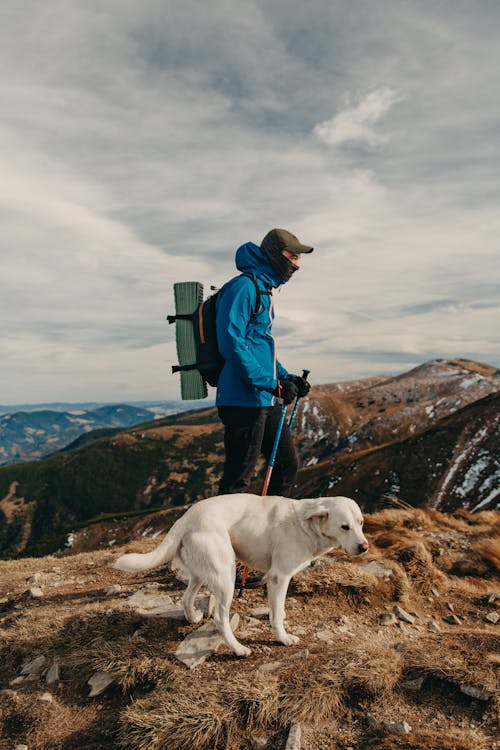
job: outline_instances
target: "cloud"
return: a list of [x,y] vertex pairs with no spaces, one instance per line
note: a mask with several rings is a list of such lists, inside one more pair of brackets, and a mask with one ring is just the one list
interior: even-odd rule
[[[163,319],[173,308],[172,283],[192,279],[220,285],[234,274],[234,250],[246,240],[258,242],[272,226],[285,226],[316,247],[292,282],[276,296],[276,331],[280,358],[292,372],[310,366],[313,382],[401,369],[408,359],[455,354],[500,363],[494,308],[498,284],[499,191],[497,166],[499,101],[489,93],[496,89],[498,11],[486,0],[478,0],[473,15],[462,5],[371,3],[283,0],[249,0],[235,11],[228,0],[214,0],[208,9],[196,2],[110,0],[106,4],[73,0],[58,5],[58,24],[52,6],[28,0],[3,11],[0,32],[0,90],[2,95],[0,221],[2,234],[0,391],[3,402],[178,396],[178,379],[169,372],[176,359],[172,328]],[[332,118],[332,101],[340,104]]]
[[364,142],[371,146],[376,146],[386,139],[380,134],[376,133],[373,126],[388,112],[395,103],[402,101],[403,97],[394,90],[388,87],[382,87],[365,96],[356,106],[347,108],[337,114],[332,118],[316,125],[313,130],[314,135],[321,141],[329,145],[339,145],[353,141]]

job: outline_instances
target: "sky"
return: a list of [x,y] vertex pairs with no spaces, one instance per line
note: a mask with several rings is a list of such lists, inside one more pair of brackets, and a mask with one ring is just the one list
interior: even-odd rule
[[173,282],[195,280],[218,287],[235,274],[234,253],[240,243],[259,242],[272,227],[285,227],[316,250],[303,258],[301,270],[275,296],[278,358],[291,373],[311,369],[311,382],[320,383],[402,372],[432,358],[465,357],[500,366],[500,156],[500,98],[498,94],[500,6],[497,0],[265,0],[84,0],[21,0],[0,5],[0,321],[0,404],[180,398],[173,328],[164,318],[173,311]]

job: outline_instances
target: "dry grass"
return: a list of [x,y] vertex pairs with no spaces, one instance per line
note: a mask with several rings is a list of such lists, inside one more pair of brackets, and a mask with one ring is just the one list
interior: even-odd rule
[[318,659],[307,665],[306,669],[287,674],[280,684],[280,715],[282,721],[293,723],[306,723],[316,727],[326,722],[334,724],[343,712],[343,690],[341,676],[331,667],[325,669],[325,665]]
[[122,746],[128,750],[185,750],[209,750],[223,747],[234,717],[229,706],[219,699],[217,687],[213,685],[204,685],[202,691],[199,685],[179,685],[168,691],[157,691],[145,698],[136,701],[122,712],[120,737]]
[[[103,588],[117,581],[130,590],[140,587],[146,578],[120,577],[109,569],[112,556],[109,551],[92,553],[93,565],[85,554],[60,559],[11,561],[1,567],[9,581],[4,590],[11,593],[0,614],[1,687],[7,687],[24,662],[42,653],[49,663],[57,654],[62,666],[62,683],[52,689],[55,699],[51,705],[38,701],[35,696],[48,688],[43,681],[22,683],[15,698],[0,695],[0,738],[0,750],[11,750],[17,742],[27,743],[31,750],[69,750],[123,747],[132,750],[219,750],[249,750],[252,735],[266,735],[270,750],[282,750],[290,722],[301,723],[308,750],[345,747],[429,750],[491,750],[498,730],[494,715],[499,703],[494,693],[499,662],[496,628],[483,619],[496,605],[487,599],[498,587],[498,515],[489,513],[444,515],[433,511],[391,508],[366,519],[371,552],[355,562],[337,551],[297,576],[291,586],[289,607],[290,629],[303,627],[300,649],[308,648],[309,656],[288,662],[294,651],[277,645],[264,624],[246,633],[253,654],[246,660],[233,659],[225,649],[192,672],[177,663],[173,655],[177,643],[193,626],[157,619],[147,620],[103,596]],[[403,600],[406,610],[416,613],[415,626],[380,626],[379,615]],[[388,721],[407,720],[414,729],[402,738],[368,727],[366,713]],[[98,698],[88,698],[87,678],[96,670],[112,671],[116,683]],[[23,593],[28,575],[39,571],[47,583],[45,599],[32,602]],[[262,591],[253,591],[232,605],[243,617],[252,607],[263,605]],[[488,690],[493,699],[480,702],[459,692],[463,682]],[[389,579],[365,573],[362,565],[375,559],[391,570]],[[146,580],[159,580],[168,592],[180,589],[164,570],[151,573]],[[47,585],[57,575],[75,578],[77,584],[51,590]],[[443,618],[450,613],[445,602],[452,602],[461,624],[449,625]],[[420,692],[402,686],[406,679],[425,677]],[[441,633],[431,634],[426,628],[430,618],[441,623]],[[274,672],[258,671],[263,662],[278,662]],[[328,642],[318,640],[318,631],[325,628],[333,634]],[[148,549],[154,542],[142,536],[138,543]]]

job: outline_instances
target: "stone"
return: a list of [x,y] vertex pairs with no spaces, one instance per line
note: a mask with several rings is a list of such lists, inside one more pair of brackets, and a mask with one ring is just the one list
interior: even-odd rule
[[149,610],[169,606],[173,604],[172,598],[168,595],[149,590],[149,591],[144,588],[140,589],[123,601],[123,605],[132,607],[136,609],[145,610]]
[[487,602],[490,605],[494,603],[498,600],[500,600],[500,594],[493,592],[493,593],[489,595]]
[[10,689],[3,689],[1,690],[0,691],[0,695],[1,695],[8,698],[12,698],[12,699],[16,698],[18,694],[17,691]]
[[421,691],[424,681],[424,676],[420,676],[420,677],[402,682],[400,686],[404,689],[412,691]]
[[105,691],[115,680],[115,676],[111,672],[98,670],[89,678],[88,683],[91,689],[88,697],[96,697]]
[[401,721],[397,722],[383,722],[383,726],[388,732],[399,735],[404,735],[409,733],[412,731],[412,727],[405,721]]
[[37,572],[38,573],[35,573],[27,579],[27,583],[31,585],[36,584],[37,584],[41,581],[42,577],[41,573]]
[[455,614],[451,614],[443,618],[447,623],[457,625],[461,625],[461,621]]
[[28,595],[32,598],[43,598],[44,594],[43,590],[39,587],[38,586],[34,586],[28,589]]
[[395,614],[391,613],[381,613],[379,616],[379,620],[382,625],[392,625],[396,623],[397,621]]
[[440,624],[435,621],[430,621],[428,624],[428,630],[432,632],[441,632],[441,629],[439,625]]
[[121,592],[122,588],[123,587],[119,584],[115,584],[106,588],[104,592],[106,596],[113,596]]
[[14,750],[29,750],[28,747],[28,745],[22,744],[17,744],[14,746]]
[[440,593],[438,589],[434,587],[432,587],[431,590],[431,592],[435,598],[439,598],[440,597]]
[[496,612],[490,612],[485,616],[485,620],[493,624],[497,624],[500,619],[500,615]]
[[359,567],[365,572],[383,578],[387,578],[393,575],[393,571],[389,568],[381,563],[377,561],[372,561],[362,565]]
[[257,735],[250,738],[250,743],[253,750],[265,750],[268,746],[268,738],[263,735]]
[[55,657],[51,665],[47,671],[45,676],[45,680],[48,685],[54,684],[60,680],[60,667],[59,658]]
[[21,671],[21,675],[25,675],[38,674],[42,671],[46,663],[46,656],[41,655],[23,665]]
[[460,684],[459,686],[461,692],[471,697],[481,701],[490,701],[492,694],[481,688],[467,684]]
[[259,668],[258,668],[260,672],[267,673],[278,670],[284,666],[284,663],[281,661],[276,661],[274,662],[266,663],[259,666]]
[[445,605],[450,612],[454,612],[454,605],[450,602],[446,602]]
[[38,696],[38,700],[43,702],[52,703],[54,699],[53,698],[52,694],[48,692],[44,692],[42,695]]
[[412,615],[407,612],[401,607],[396,605],[393,609],[394,614],[401,620],[409,624],[414,624],[416,618]]
[[260,607],[257,607],[250,610],[250,615],[254,618],[261,620],[269,618],[269,608],[264,606]]
[[25,680],[24,676],[18,676],[10,681],[9,684],[9,685],[13,686],[18,685],[24,682]]
[[333,632],[329,629],[328,628],[324,628],[316,632],[316,638],[321,641],[327,643],[332,643],[333,641],[334,636]]
[[301,649],[290,656],[287,661],[290,662],[295,662],[308,657],[310,652],[306,647],[305,649]]
[[[213,620],[210,620],[196,630],[190,633],[180,644],[175,653],[176,658],[183,663],[189,668],[192,669],[202,663],[209,657],[215,653],[224,642]],[[239,623],[239,615],[235,612],[231,618],[230,622],[231,628],[235,631]]]
[[290,729],[285,747],[285,750],[300,750],[301,746],[301,729],[300,724],[292,724]]
[[245,619],[245,623],[248,628],[259,627],[261,626],[261,621],[254,617],[248,617]]

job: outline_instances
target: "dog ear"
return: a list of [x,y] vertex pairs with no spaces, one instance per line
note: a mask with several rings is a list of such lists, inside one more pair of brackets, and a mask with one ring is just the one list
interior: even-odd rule
[[304,516],[306,520],[317,520],[324,523],[328,518],[328,510],[323,506],[312,508],[305,512],[305,516]]

